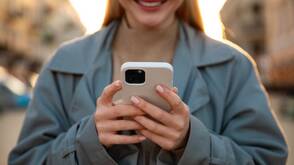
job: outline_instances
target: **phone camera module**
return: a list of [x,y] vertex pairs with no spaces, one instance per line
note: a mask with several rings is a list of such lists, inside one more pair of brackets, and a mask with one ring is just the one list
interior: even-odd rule
[[145,71],[140,69],[130,69],[132,70],[127,70],[125,73],[126,82],[130,84],[141,84],[145,82]]

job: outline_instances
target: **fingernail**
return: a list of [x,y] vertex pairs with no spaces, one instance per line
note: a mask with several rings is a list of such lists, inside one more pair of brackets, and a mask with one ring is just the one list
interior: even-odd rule
[[138,104],[140,102],[138,98],[134,96],[133,97],[132,95],[131,100],[134,104]]
[[164,89],[159,85],[158,84],[156,88],[158,92],[163,93],[164,91]]
[[142,136],[138,138],[142,141],[147,139],[145,138],[147,137]]
[[178,88],[176,87],[174,87],[175,92],[178,93]]
[[115,86],[120,87],[121,85],[121,81],[119,80],[115,81],[114,84]]

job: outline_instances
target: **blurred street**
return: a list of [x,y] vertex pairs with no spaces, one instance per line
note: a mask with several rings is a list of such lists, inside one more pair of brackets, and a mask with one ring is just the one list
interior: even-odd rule
[[1,135],[0,146],[0,164],[2,165],[6,165],[7,163],[8,154],[9,152],[16,143],[21,127],[25,115],[25,111],[23,110],[11,110],[4,112],[0,113],[0,129]]
[[[15,145],[23,120],[24,120],[25,112],[24,110],[10,110],[4,112],[0,114],[0,132],[2,132],[0,143],[0,164],[3,165],[7,164],[7,156],[12,147]],[[287,140],[288,140],[289,148],[290,152],[287,165],[293,165],[294,163],[294,119],[292,118],[293,119],[288,118],[281,114],[279,108],[285,99],[285,97],[278,94],[271,94],[271,100],[273,109],[276,116],[285,132]]]
[[[27,107],[32,97],[32,93],[41,68],[45,64],[53,57],[55,51],[63,42],[74,39],[81,36],[91,34],[102,28],[102,24],[105,14],[107,0],[88,0],[87,2],[76,0],[17,0],[13,1],[7,0],[0,0],[0,129],[1,133],[0,148],[0,165],[6,165],[8,153],[16,143],[25,115],[25,107]],[[266,89],[270,90],[270,99],[273,111],[285,133],[289,146],[289,156],[287,165],[294,165],[294,51],[294,0],[222,0],[216,1],[210,0],[198,0],[205,29],[205,33],[214,39],[223,41],[227,40],[236,44],[246,51],[255,61],[260,74],[260,78]]]
[[[270,95],[272,107],[277,118],[280,123],[280,125],[283,129],[284,133],[286,136],[287,141],[289,150],[289,154],[288,158],[287,165],[293,165],[294,163],[294,117],[290,118],[284,114],[281,114],[281,109],[278,107],[282,107],[282,104],[284,104],[285,98],[285,96],[283,96],[275,94],[272,94]],[[292,100],[293,102],[293,97]],[[292,110],[293,112],[293,109]]]

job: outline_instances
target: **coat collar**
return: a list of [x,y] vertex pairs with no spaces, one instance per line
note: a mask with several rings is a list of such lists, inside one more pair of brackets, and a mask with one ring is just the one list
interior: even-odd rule
[[[76,39],[66,43],[61,46],[57,51],[48,66],[49,69],[56,71],[77,74],[84,74],[89,68],[93,64],[98,60],[98,65],[101,66],[104,61],[100,60],[105,53],[101,52],[111,52],[111,45],[118,26],[120,21],[114,21],[108,26],[99,31],[94,34]],[[194,65],[198,67],[203,67],[217,64],[222,63],[229,60],[233,58],[231,49],[224,49],[223,43],[211,39],[204,34],[195,30],[195,29],[184,23],[180,22],[181,26],[180,37],[185,43],[191,54],[195,54],[193,56]]]
[[85,74],[90,67],[93,65],[100,67],[103,65],[103,59],[107,53],[111,51],[111,44],[119,22],[113,21],[110,25],[95,33],[91,35],[86,36],[72,40],[61,45],[59,49],[58,48],[48,65],[48,68],[54,71],[67,73],[74,74]]
[[[233,55],[228,47],[207,37],[203,34],[195,30],[186,24],[180,23],[180,32],[179,39],[173,61],[174,71],[174,86],[178,87],[180,96],[184,102],[189,105],[191,113],[196,112],[209,102],[209,94],[207,84],[199,69],[201,68],[226,62],[233,58]],[[84,78],[94,80],[89,83],[85,87],[91,96],[94,107],[95,100],[94,99],[100,95],[104,87],[112,81],[112,67],[111,63],[112,59],[111,52],[111,44],[119,22],[114,22],[106,28],[95,34],[62,47],[57,53],[48,67],[55,71],[77,74],[85,74]],[[75,100],[81,100],[79,104],[74,104],[77,106],[82,106],[83,98]],[[98,81],[100,85],[96,85]]]

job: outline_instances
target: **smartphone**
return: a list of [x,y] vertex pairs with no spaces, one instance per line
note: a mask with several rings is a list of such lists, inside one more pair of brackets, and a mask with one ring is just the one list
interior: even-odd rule
[[164,110],[169,111],[171,106],[163,98],[159,96],[155,89],[157,85],[162,84],[172,88],[173,86],[173,67],[169,63],[161,62],[125,62],[121,67],[121,79],[123,83],[121,90],[114,95],[113,100],[113,104],[132,104],[130,100],[132,96],[138,96],[151,103],[159,107]]

